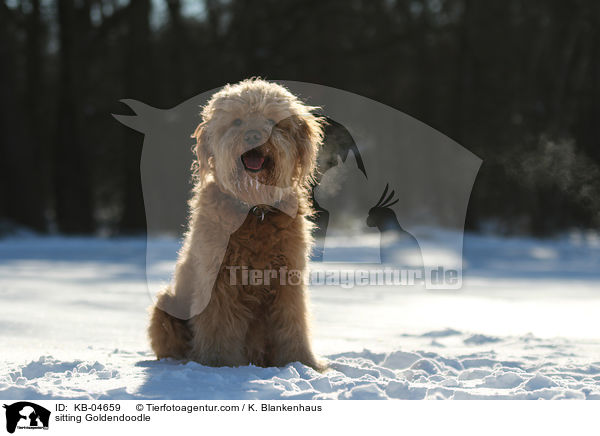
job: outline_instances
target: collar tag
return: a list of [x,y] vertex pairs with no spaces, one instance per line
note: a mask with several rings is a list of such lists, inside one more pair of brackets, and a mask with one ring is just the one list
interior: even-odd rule
[[265,212],[264,209],[263,209],[258,206],[255,206],[251,208],[251,213],[256,216],[259,217],[261,221],[264,221]]

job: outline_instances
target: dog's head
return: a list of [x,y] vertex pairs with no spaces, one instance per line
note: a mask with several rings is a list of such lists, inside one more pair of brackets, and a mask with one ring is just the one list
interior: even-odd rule
[[202,110],[202,121],[195,132],[197,163],[196,173],[201,183],[212,177],[222,190],[249,204],[267,204],[273,201],[273,192],[281,196],[286,188],[306,189],[313,178],[318,148],[322,140],[322,120],[311,113],[314,108],[306,105],[282,86],[259,79],[250,79],[225,87],[214,95]]

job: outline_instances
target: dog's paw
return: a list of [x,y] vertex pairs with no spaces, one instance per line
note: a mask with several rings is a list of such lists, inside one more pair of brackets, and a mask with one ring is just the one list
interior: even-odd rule
[[314,366],[312,364],[311,366],[314,370],[320,373],[324,373],[330,370],[331,369],[327,360],[323,359],[315,359]]

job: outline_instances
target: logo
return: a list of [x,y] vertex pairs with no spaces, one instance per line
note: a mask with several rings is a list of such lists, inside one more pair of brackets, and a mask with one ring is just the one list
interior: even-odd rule
[[[464,224],[471,191],[482,161],[468,150],[429,126],[391,107],[345,91],[304,82],[278,81],[313,109],[313,114],[326,120],[323,143],[317,158],[318,174],[311,185],[310,196],[315,209],[312,219],[316,225],[310,269],[317,277],[316,285],[364,285],[413,286],[426,289],[460,289],[462,285],[462,259]],[[206,105],[219,88],[195,96],[170,109],[157,109],[135,100],[121,100],[136,114],[132,115],[114,115],[118,121],[144,135],[140,168],[147,224],[146,277],[151,296],[163,289],[156,282],[171,283],[172,291],[156,302],[162,310],[179,319],[188,319],[201,313],[208,303],[227,250],[229,236],[238,230],[250,212],[264,221],[266,210],[276,209],[293,218],[298,210],[291,186],[264,184],[247,175],[264,166],[264,155],[249,154],[248,145],[256,148],[253,130],[245,131],[244,137],[238,134],[236,120],[218,132],[238,148],[221,147],[224,189],[244,198],[240,205],[240,212],[223,223],[223,236],[211,238],[212,259],[218,267],[205,269],[197,280],[203,283],[193,305],[190,299],[195,291],[174,282],[171,268],[163,268],[165,261],[175,263],[181,245],[168,248],[163,237],[167,235],[180,235],[188,225],[190,192],[195,188],[193,173],[199,170],[197,157],[191,150],[202,137],[198,109]],[[281,272],[278,265],[256,268],[252,265],[223,265],[231,283],[264,283],[275,280],[294,285],[301,280],[300,270]],[[263,142],[275,131],[276,137],[288,122],[269,119],[260,137]],[[216,162],[209,162],[206,168],[215,168]],[[289,143],[283,140],[279,146],[285,148]],[[288,194],[289,201],[280,201]]]
[[6,410],[6,428],[9,433],[14,433],[16,429],[41,429],[48,430],[49,422],[51,412],[43,407],[31,402],[22,401],[8,405],[2,405]]

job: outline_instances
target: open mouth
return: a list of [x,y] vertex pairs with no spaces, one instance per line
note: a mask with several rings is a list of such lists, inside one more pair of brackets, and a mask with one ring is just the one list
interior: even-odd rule
[[257,149],[252,149],[241,155],[241,159],[245,169],[250,172],[258,172],[262,170],[265,164],[266,159],[262,152]]

